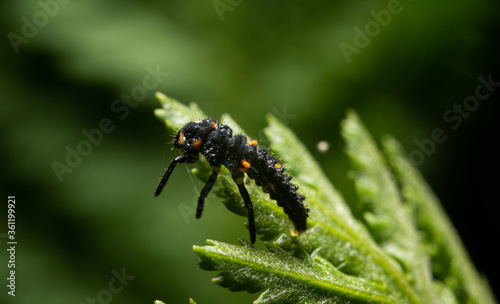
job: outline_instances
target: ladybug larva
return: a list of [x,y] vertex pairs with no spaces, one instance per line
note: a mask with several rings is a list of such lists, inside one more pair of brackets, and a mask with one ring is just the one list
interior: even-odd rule
[[198,202],[196,213],[196,218],[200,218],[204,207],[204,201],[217,179],[221,166],[224,165],[229,171],[238,188],[248,212],[249,228],[251,243],[255,243],[256,235],[253,208],[249,194],[244,185],[244,174],[255,180],[257,185],[282,207],[294,225],[296,234],[307,229],[307,219],[309,210],[303,203],[305,197],[297,192],[298,187],[290,182],[292,177],[284,173],[285,169],[279,163],[278,159],[264,147],[257,147],[257,140],[248,141],[246,137],[240,134],[233,136],[231,128],[212,119],[206,119],[201,121],[190,122],[180,129],[174,140],[174,147],[184,154],[175,158],[171,163],[160,181],[155,193],[155,197],[159,195],[166,184],[175,166],[182,163],[193,163],[197,161],[200,153],[204,156],[213,168],[212,173],[201,192]]

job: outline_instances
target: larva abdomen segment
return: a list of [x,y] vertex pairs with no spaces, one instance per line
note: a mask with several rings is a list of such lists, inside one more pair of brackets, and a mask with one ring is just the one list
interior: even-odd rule
[[308,210],[303,202],[305,197],[297,193],[298,187],[290,182],[292,177],[284,173],[285,169],[281,165],[276,157],[269,152],[266,148],[262,147],[257,148],[257,141],[246,142],[246,138],[240,134],[234,137],[241,136],[238,140],[239,164],[239,170],[247,174],[250,178],[254,179],[257,185],[262,187],[263,191],[269,194],[271,198],[277,202],[279,206],[283,208],[285,212],[293,223],[296,230],[301,231],[306,230],[306,222],[308,215]]

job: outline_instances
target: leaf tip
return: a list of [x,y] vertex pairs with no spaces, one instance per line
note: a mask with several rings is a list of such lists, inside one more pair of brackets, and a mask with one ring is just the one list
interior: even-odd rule
[[168,97],[164,94],[163,93],[158,91],[159,92],[155,92],[155,98],[159,101],[161,102],[162,101],[167,99]]
[[160,108],[154,110],[154,114],[158,119],[162,120],[162,121],[166,119],[166,111],[164,109]]

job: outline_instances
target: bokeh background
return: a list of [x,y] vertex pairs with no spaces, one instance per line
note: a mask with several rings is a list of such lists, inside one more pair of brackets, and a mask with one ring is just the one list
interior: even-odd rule
[[[388,132],[398,138],[408,152],[418,149],[415,141],[430,138],[433,130],[442,127],[447,137],[419,166],[451,217],[478,269],[488,277],[494,289],[500,285],[496,265],[498,191],[500,167],[498,141],[499,117],[498,92],[492,92],[454,131],[442,115],[476,91],[480,76],[500,81],[498,66],[499,3],[492,0],[464,1],[286,1],[169,1],[21,0],[0,2],[1,47],[0,84],[1,101],[0,122],[1,191],[4,203],[0,214],[1,278],[7,277],[6,227],[7,195],[16,195],[17,271],[17,297],[9,297],[4,283],[0,293],[1,303],[90,303],[88,298],[98,298],[96,303],[150,303],[157,298],[170,303],[187,303],[190,296],[200,303],[247,303],[257,297],[245,292],[233,293],[210,282],[215,273],[200,270],[192,246],[210,238],[233,242],[238,237],[248,238],[244,219],[227,211],[217,198],[210,197],[202,219],[196,220],[186,207],[195,202],[203,184],[182,167],[177,169],[161,197],[152,199],[158,179],[175,154],[170,145],[171,136],[152,113],[159,106],[153,95],[157,90],[186,103],[194,101],[209,115],[216,118],[226,111],[251,135],[258,138],[267,113],[279,113],[318,160],[328,176],[350,203],[356,199],[338,126],[348,108],[356,109],[376,139]],[[68,149],[75,149],[86,138],[82,132],[98,128],[102,119],[109,119],[114,129],[87,153],[60,181],[53,170],[54,161],[65,165]],[[167,74],[154,90],[147,90],[143,100],[118,113],[115,101],[138,90],[149,67]],[[121,283],[111,281],[116,293],[107,292],[114,270],[121,272],[134,277],[118,292]],[[346,57],[340,44],[355,46],[362,46]],[[331,149],[322,153],[315,148],[319,141],[327,141]],[[389,18],[379,11],[398,8]],[[374,15],[385,16],[384,24],[377,23]],[[366,34],[366,25],[371,36],[360,38],[358,29]]]

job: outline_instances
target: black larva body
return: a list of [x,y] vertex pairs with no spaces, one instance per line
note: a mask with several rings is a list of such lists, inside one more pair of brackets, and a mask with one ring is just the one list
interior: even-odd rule
[[174,147],[182,151],[183,155],[175,158],[170,165],[160,182],[154,196],[158,196],[165,185],[176,164],[181,163],[192,163],[196,161],[200,153],[204,156],[213,168],[213,172],[202,191],[199,199],[196,217],[199,218],[203,209],[204,201],[216,180],[221,165],[225,166],[230,172],[244,200],[248,212],[251,243],[255,243],[255,228],[252,203],[243,182],[244,173],[254,180],[258,186],[262,187],[264,192],[269,193],[270,197],[278,202],[293,223],[298,233],[307,229],[306,222],[308,215],[308,210],[303,203],[305,197],[297,193],[297,186],[290,183],[291,177],[283,173],[285,169],[279,164],[278,159],[262,147],[258,148],[256,141],[247,142],[247,138],[242,135],[232,136],[231,128],[211,119],[206,119],[202,121],[189,122],[179,131],[174,141]]

